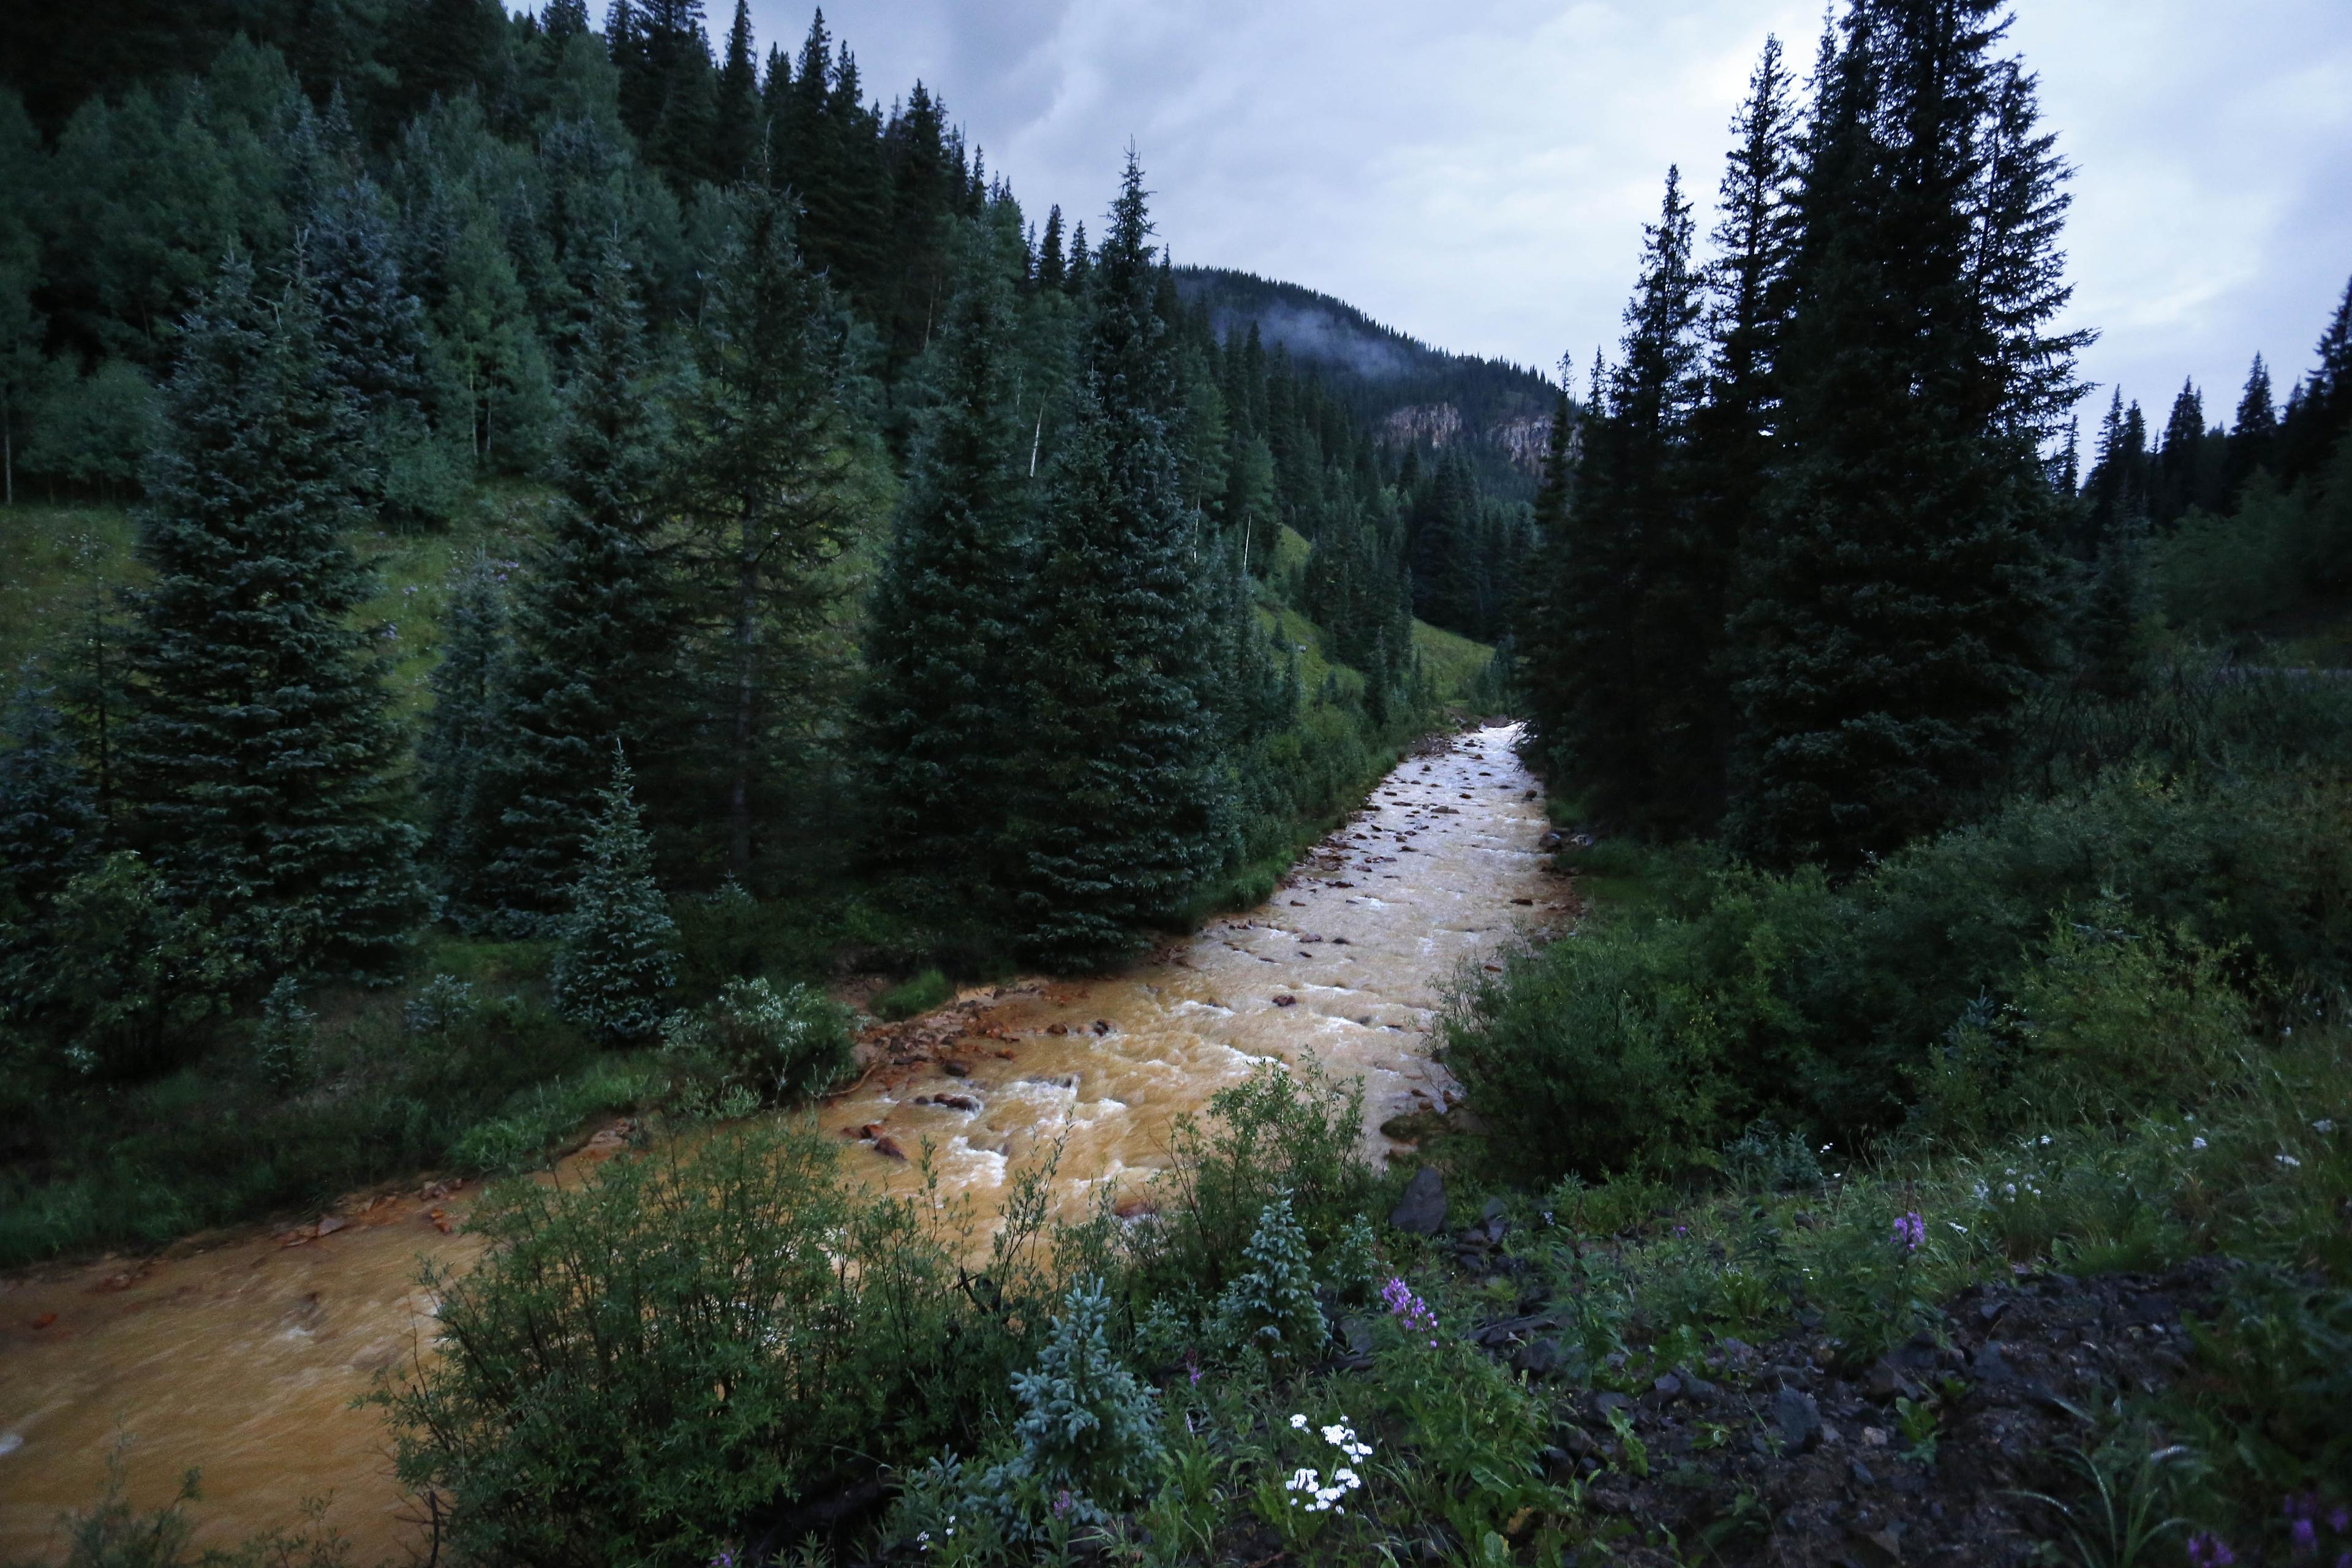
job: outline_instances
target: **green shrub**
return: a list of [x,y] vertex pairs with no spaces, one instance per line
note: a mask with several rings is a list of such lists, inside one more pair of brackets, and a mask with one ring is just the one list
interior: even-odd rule
[[751,1522],[971,1431],[970,1424],[1004,1396],[1013,1341],[959,1289],[955,1258],[908,1204],[867,1200],[841,1177],[835,1150],[814,1129],[745,1126],[604,1163],[592,1181],[562,1188],[519,1181],[493,1185],[468,1222],[491,1246],[473,1273],[428,1277],[442,1298],[438,1350],[381,1385],[373,1397],[394,1422],[399,1476],[411,1487],[438,1487],[450,1500],[451,1543],[471,1560],[528,1564],[708,1561],[740,1539]]
[[1100,1524],[1146,1489],[1163,1450],[1153,1394],[1112,1352],[1107,1331],[1111,1304],[1099,1279],[1073,1285],[1063,1300],[1033,1370],[1014,1374],[1011,1384],[1022,1408],[1011,1429],[1019,1452],[982,1478],[978,1495],[992,1502],[1010,1536],[1027,1536],[1056,1513],[1073,1524]]
[[1263,1208],[1244,1256],[1247,1268],[1232,1280],[1220,1302],[1219,1312],[1231,1343],[1262,1357],[1270,1373],[1300,1369],[1318,1358],[1329,1334],[1328,1325],[1317,1300],[1307,1241],[1293,1215],[1289,1197],[1283,1195]]
[[1312,1059],[1296,1072],[1270,1063],[1244,1082],[1213,1094],[1206,1121],[1181,1115],[1171,1130],[1169,1166],[1153,1179],[1160,1221],[1137,1232],[1130,1244],[1135,1280],[1145,1295],[1175,1291],[1213,1300],[1228,1282],[1234,1260],[1243,1257],[1268,1205],[1285,1197],[1310,1251],[1319,1254],[1339,1240],[1368,1202],[1374,1177],[1361,1152],[1361,1084],[1337,1086]]
[[281,1089],[290,1089],[308,1082],[315,1070],[317,1016],[300,1005],[301,988],[291,975],[280,976],[264,1001],[261,1015],[255,1026],[253,1047],[257,1068],[266,1082]]
[[697,1014],[675,1014],[664,1028],[663,1056],[689,1080],[713,1094],[738,1088],[772,1102],[824,1089],[847,1068],[853,1058],[848,1013],[811,987],[795,984],[779,994],[764,978],[730,982],[714,1000]]
[[930,968],[900,984],[883,992],[876,999],[874,1010],[878,1016],[889,1020],[902,1020],[928,1012],[953,999],[956,990],[940,969]]

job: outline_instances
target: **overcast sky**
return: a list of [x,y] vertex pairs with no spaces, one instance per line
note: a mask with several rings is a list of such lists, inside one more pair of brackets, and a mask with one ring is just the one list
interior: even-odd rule
[[[1615,340],[1641,238],[1669,163],[1711,204],[1732,115],[1766,34],[1778,31],[1800,65],[1811,64],[1821,0],[835,0],[827,23],[857,54],[869,94],[887,101],[921,78],[1038,218],[1054,201],[1097,232],[1129,137],[1141,150],[1160,231],[1180,261],[1235,267],[1322,289],[1435,345],[1549,367]],[[2185,374],[2206,388],[2209,418],[2232,408],[2253,352],[2279,366],[2280,390],[2302,370],[2352,270],[2352,2],[2336,0],[2026,0],[2011,37],[2042,79],[2043,110],[2077,172],[2069,237],[2077,322],[2101,331],[2086,373],[2162,412]],[[799,44],[811,13],[799,0],[752,0],[761,40]],[[723,31],[729,0],[708,0],[715,33]]]

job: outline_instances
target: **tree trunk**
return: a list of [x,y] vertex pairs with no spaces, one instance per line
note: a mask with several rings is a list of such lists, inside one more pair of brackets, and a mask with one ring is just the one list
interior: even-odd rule
[[738,550],[736,623],[736,699],[732,742],[732,763],[727,805],[728,868],[740,880],[748,881],[751,855],[751,784],[754,769],[759,588],[759,554],[753,542],[758,503],[747,497]]

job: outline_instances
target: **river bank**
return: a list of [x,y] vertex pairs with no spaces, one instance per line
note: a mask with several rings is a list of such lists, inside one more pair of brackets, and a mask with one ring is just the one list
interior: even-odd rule
[[[1335,1079],[1365,1080],[1365,1138],[1378,1153],[1404,1147],[1381,1128],[1451,1103],[1457,1091],[1430,1054],[1429,1028],[1449,977],[1518,928],[1565,913],[1565,884],[1543,872],[1541,799],[1510,750],[1513,730],[1475,730],[1399,764],[1351,818],[1311,850],[1265,906],[1216,921],[1119,976],[1088,983],[1029,982],[979,994],[869,1039],[866,1081],[818,1111],[877,1185],[903,1192],[916,1182],[927,1142],[944,1189],[989,1214],[1010,1173],[1059,1143],[1057,1200],[1082,1206],[1102,1187],[1154,1168],[1172,1121],[1265,1060],[1317,1061]],[[0,1282],[0,1558],[54,1554],[58,1516],[97,1496],[117,1438],[129,1435],[132,1501],[164,1502],[188,1466],[204,1468],[203,1539],[224,1543],[296,1521],[305,1499],[331,1497],[325,1520],[352,1540],[361,1561],[400,1555],[426,1538],[427,1516],[393,1480],[378,1415],[350,1402],[432,1331],[434,1301],[415,1281],[425,1259],[464,1267],[481,1245],[461,1230],[470,1192],[430,1186],[361,1195],[298,1231],[194,1237],[153,1258],[24,1272]],[[559,1166],[554,1180],[580,1180],[625,1142],[610,1128]]]

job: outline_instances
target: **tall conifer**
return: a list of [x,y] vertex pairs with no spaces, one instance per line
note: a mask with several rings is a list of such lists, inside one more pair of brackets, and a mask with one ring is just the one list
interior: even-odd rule
[[604,763],[615,742],[675,768],[680,689],[676,677],[686,616],[668,560],[665,405],[647,362],[640,311],[626,265],[609,252],[596,277],[595,292],[572,386],[556,472],[562,496],[548,542],[530,562],[515,595],[513,663],[499,700],[499,728],[507,744],[482,756],[473,786],[497,804],[495,823],[469,813],[482,834],[478,904],[518,930],[559,913]]
[[1050,483],[1023,631],[1032,723],[1024,756],[1024,945],[1035,960],[1057,968],[1100,968],[1134,952],[1150,922],[1170,918],[1224,853],[1213,717],[1204,705],[1207,605],[1191,569],[1197,516],[1185,500],[1169,426],[1174,387],[1164,323],[1154,306],[1158,281],[1141,172],[1131,153],[1090,293],[1097,304],[1085,351],[1083,383]]
[[[1780,354],[1780,453],[1737,627],[1747,647],[1738,693],[1744,723],[1734,837],[1749,853],[1776,863],[1814,857],[1843,868],[1952,820],[2000,775],[2022,699],[2051,656],[2054,615],[2046,547],[2057,505],[2034,448],[2040,393],[2072,363],[2067,341],[2044,332],[2056,294],[2015,281],[2041,278],[2056,260],[2049,200],[2013,191],[1993,204],[1987,148],[2032,143],[2031,81],[1997,60],[1996,0],[1861,0],[1849,14],[1807,138],[1798,205],[1804,234],[1790,270],[1794,306]],[[2021,177],[2054,184],[2063,171],[2044,159]],[[1987,253],[2003,254],[2002,283],[1977,270]]]
[[184,326],[179,363],[165,391],[164,443],[152,458],[138,548],[153,578],[135,599],[140,621],[133,662],[140,713],[124,742],[124,772],[149,858],[175,901],[208,905],[246,956],[278,968],[304,965],[381,972],[419,910],[411,828],[401,819],[393,773],[398,741],[369,635],[353,622],[370,577],[339,535],[352,517],[352,409],[323,354],[319,303],[299,275],[277,298],[257,295],[249,264],[233,259]]
[[871,681],[865,697],[877,855],[880,863],[945,886],[968,901],[982,898],[1000,864],[1009,784],[999,758],[1024,721],[1014,706],[1013,632],[1026,557],[1027,488],[1018,465],[1026,453],[1013,416],[1015,321],[1010,205],[965,227],[930,390],[935,399],[918,431],[891,548],[872,598],[866,654]]

